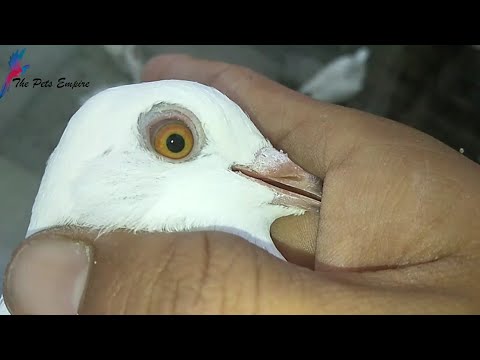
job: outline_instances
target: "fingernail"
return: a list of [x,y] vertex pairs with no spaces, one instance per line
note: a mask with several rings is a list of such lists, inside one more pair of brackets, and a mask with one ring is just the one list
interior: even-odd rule
[[77,314],[86,287],[91,260],[91,247],[82,242],[71,239],[60,235],[44,233],[23,245],[15,254],[7,269],[4,291],[5,302],[9,310],[13,314]]

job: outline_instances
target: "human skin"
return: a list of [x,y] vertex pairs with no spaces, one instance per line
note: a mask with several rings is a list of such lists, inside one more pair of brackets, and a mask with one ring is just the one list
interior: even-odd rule
[[86,229],[52,229],[30,237],[16,251],[5,275],[4,296],[11,312],[15,314],[61,313],[66,314],[440,314],[480,313],[480,166],[432,137],[396,122],[352,109],[316,101],[240,66],[197,59],[182,55],[167,55],[152,59],[144,69],[144,80],[179,79],[197,81],[217,88],[241,106],[275,147],[284,150],[295,163],[323,179],[323,195],[320,213],[279,219],[272,226],[271,233],[277,246],[289,262],[280,260],[238,237],[218,232],[159,234],[135,234],[120,231],[100,236]]

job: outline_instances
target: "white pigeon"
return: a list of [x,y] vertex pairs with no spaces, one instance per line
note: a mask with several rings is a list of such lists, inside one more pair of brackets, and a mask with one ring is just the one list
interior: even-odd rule
[[276,150],[260,132],[241,108],[218,90],[195,82],[172,80],[165,80],[115,87],[98,93],[85,103],[72,117],[58,145],[49,159],[33,208],[27,236],[52,227],[67,225],[84,226],[104,233],[118,229],[128,229],[132,231],[167,232],[214,230],[236,234],[277,257],[284,260],[271,239],[270,227],[277,218],[319,210],[322,182],[292,162],[284,152]]

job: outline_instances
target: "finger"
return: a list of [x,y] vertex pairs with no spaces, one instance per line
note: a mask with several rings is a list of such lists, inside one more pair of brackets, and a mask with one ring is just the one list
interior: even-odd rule
[[356,110],[313,100],[309,97],[292,90],[249,69],[241,66],[214,61],[198,59],[183,55],[164,55],[153,58],[146,64],[142,77],[146,81],[173,79],[196,81],[216,88],[232,99],[249,115],[265,136],[269,138],[277,147],[281,147],[296,161],[314,174],[324,177],[329,167],[337,165],[345,159],[357,145],[365,142],[371,145],[387,143],[391,140],[422,146],[422,142],[433,140],[414,130],[395,122]]
[[[30,240],[29,256],[22,256],[20,250],[14,258],[5,283],[5,300],[14,314],[74,313],[70,304],[74,293],[84,292],[78,314],[322,314],[345,313],[466,313],[478,311],[478,305],[464,292],[456,294],[430,284],[420,270],[410,272],[408,281],[404,284],[395,280],[395,273],[399,279],[405,278],[392,271],[376,278],[367,275],[347,273],[318,273],[281,261],[262,250],[232,235],[217,233],[136,234],[124,232],[115,232],[98,237],[92,233],[86,235],[66,231],[44,232]],[[91,253],[87,281],[83,291],[75,290],[76,276],[68,276],[71,285],[61,276],[61,288],[69,291],[57,291],[59,272],[83,273],[79,266],[72,272],[71,259],[75,261],[79,243],[95,249]],[[36,273],[51,262],[55,271]],[[435,269],[428,274],[438,274],[442,270]]]
[[315,260],[317,232],[317,225],[320,221],[320,217],[319,213],[306,212],[303,216],[294,216],[277,219],[271,226],[271,236],[278,250],[283,254],[287,261],[297,265],[305,267],[310,269],[314,269],[316,264]]

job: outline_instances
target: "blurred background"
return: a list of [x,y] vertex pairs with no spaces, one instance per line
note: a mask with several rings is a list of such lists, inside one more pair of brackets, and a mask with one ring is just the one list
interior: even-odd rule
[[[139,81],[140,68],[153,55],[163,53],[185,53],[204,58],[230,62],[247,66],[283,84],[317,99],[341,104],[390,118],[421,130],[437,138],[476,162],[480,162],[480,47],[475,45],[461,46],[357,45],[125,45],[85,45],[57,46],[1,45],[0,50],[0,80],[2,85],[9,71],[8,61],[14,50],[26,48],[21,64],[31,65],[23,77],[28,81],[38,78],[54,82],[51,88],[12,87],[0,100],[0,270],[2,274],[12,252],[25,235],[30,216],[30,212],[48,157],[57,144],[69,119],[88,97],[105,88]],[[91,83],[88,88],[56,88],[56,81],[63,76],[68,81],[82,81]]]

